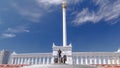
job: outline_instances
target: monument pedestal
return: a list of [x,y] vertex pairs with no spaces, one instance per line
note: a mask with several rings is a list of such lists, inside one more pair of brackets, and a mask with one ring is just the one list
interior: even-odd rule
[[[52,58],[54,59],[52,61],[54,61],[55,58],[58,58],[59,59],[59,53],[58,52],[60,50],[62,51],[60,55],[61,55],[61,59],[63,57],[64,58],[64,56],[66,56],[66,62],[65,62],[66,64],[72,64],[72,45],[71,44],[67,46],[56,46],[55,44],[53,44],[53,57]],[[53,63],[54,63],[54,62]]]

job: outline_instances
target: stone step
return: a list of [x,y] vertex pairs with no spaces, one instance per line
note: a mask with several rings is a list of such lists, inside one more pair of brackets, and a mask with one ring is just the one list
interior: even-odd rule
[[97,68],[97,67],[89,65],[74,65],[62,64],[47,64],[49,65],[46,64],[44,65],[34,65],[22,67],[23,68]]

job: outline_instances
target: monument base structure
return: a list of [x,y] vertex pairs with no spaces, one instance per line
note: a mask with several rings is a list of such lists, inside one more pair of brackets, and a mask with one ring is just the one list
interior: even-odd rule
[[[61,50],[62,52],[61,53],[61,57],[67,56],[66,57],[66,62],[64,63],[68,64],[72,64],[72,45],[71,44],[67,46],[56,46],[53,42],[53,48],[52,46],[53,50],[52,56],[53,54],[52,60],[53,62],[51,63],[56,63],[54,61],[56,60],[54,59],[58,57],[58,51]],[[60,62],[58,61],[58,63],[62,63]],[[60,60],[59,58],[58,60]]]

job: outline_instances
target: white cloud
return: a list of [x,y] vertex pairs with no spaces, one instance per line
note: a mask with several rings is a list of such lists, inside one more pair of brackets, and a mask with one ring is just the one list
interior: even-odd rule
[[[63,0],[36,0],[39,4],[43,4],[49,7],[51,5],[61,5],[61,4]],[[67,4],[73,4],[81,2],[83,0],[66,0]]]
[[[116,19],[120,17],[120,0],[113,0],[115,1],[109,0],[91,0],[93,1],[95,6],[99,6],[98,9],[98,11],[94,11],[93,9],[93,12],[90,12],[90,10],[87,10],[91,8],[85,8],[80,12],[76,15],[75,20],[73,22],[76,24],[82,24],[87,22],[88,21],[95,23],[99,22],[101,20],[107,21],[111,23],[117,23],[115,22],[119,20],[118,19]],[[113,22],[110,22],[111,21]]]
[[[38,22],[39,22],[40,18],[42,17],[47,13],[55,10],[59,8],[58,5],[60,6],[62,2],[62,0],[19,0],[15,1],[17,0],[12,0],[12,4],[11,4],[13,7],[14,8],[18,11],[17,12],[25,18],[31,21]],[[66,0],[69,6],[69,4],[73,4],[83,1],[81,0]]]
[[62,0],[36,0],[36,1],[45,5],[57,5],[61,4]]
[[13,28],[8,28],[6,31],[6,32],[11,33],[20,33],[27,32],[31,32],[26,28],[28,27],[20,26],[19,27]]
[[3,38],[12,38],[16,36],[15,34],[11,34],[7,33],[9,34],[5,33],[0,36]]
[[3,32],[0,36],[0,38],[11,38],[16,37],[18,33],[21,33],[30,32],[28,29],[28,27],[23,26],[19,26],[14,28],[9,28]]
[[[37,6],[35,5],[37,4],[31,4],[33,5],[28,4],[24,4],[24,5],[18,2],[13,0],[12,5],[15,10],[22,16],[24,16],[22,17],[31,21],[38,22],[40,17],[44,14],[43,13],[41,9]],[[31,3],[33,1],[28,1],[28,3]],[[22,2],[22,1],[21,0],[21,2]],[[27,3],[27,2],[26,1],[26,3]]]

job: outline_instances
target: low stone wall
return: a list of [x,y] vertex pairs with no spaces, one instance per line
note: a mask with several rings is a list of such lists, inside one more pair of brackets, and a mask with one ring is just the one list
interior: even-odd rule
[[14,65],[10,64],[12,65],[8,64],[0,64],[0,68],[20,68],[26,66],[30,66],[28,65]]

